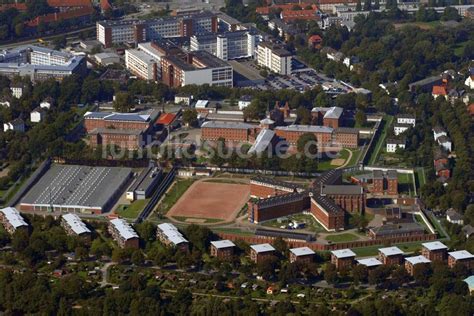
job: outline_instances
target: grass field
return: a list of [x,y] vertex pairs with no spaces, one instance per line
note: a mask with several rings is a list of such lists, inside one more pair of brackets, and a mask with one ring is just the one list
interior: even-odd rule
[[342,233],[344,234],[330,235],[329,235],[324,238],[328,241],[335,242],[333,243],[342,242],[346,242],[355,241],[359,239],[360,238],[356,235],[351,233]]
[[[335,165],[332,165],[331,163],[332,159],[327,157],[324,157],[318,161],[318,171],[325,171],[337,168],[339,166]],[[338,159],[344,159],[345,162],[348,159],[349,155],[349,150],[347,149],[342,149],[339,153],[337,160]]]
[[280,228],[280,226],[288,224],[291,221],[301,222],[305,223],[305,225],[304,229],[307,230],[317,233],[320,232],[324,232],[325,230],[313,217],[312,215],[304,214],[294,214],[296,215],[288,216],[288,220],[284,220],[280,222],[279,223],[276,219],[262,223],[263,226],[270,227]]
[[146,199],[144,200],[137,200],[128,205],[123,205],[125,204],[119,205],[119,206],[116,211],[116,213],[120,215],[121,217],[131,219],[135,219],[148,203],[150,199]]
[[182,180],[177,180],[174,184],[169,192],[165,193],[164,197],[159,205],[159,209],[161,213],[166,214],[171,208],[178,200],[194,182],[196,180],[192,179],[184,179]]
[[[346,166],[347,167],[355,166],[358,161],[359,157],[361,153],[360,148],[359,149],[351,150],[352,152],[352,156],[350,160]],[[350,149],[345,149],[348,150]]]
[[372,165],[376,163],[380,152],[382,148],[386,138],[388,129],[392,126],[392,124],[394,117],[389,115],[385,115],[383,119],[384,124],[383,129],[379,137],[375,148],[373,152],[369,161],[369,165]]
[[[361,257],[374,256],[378,254],[378,249],[381,248],[386,247],[382,245],[378,245],[380,246],[375,246],[356,248],[352,248],[351,250],[355,252],[357,256]],[[421,242],[416,242],[418,243],[408,243],[396,244],[392,245],[395,246],[399,248],[406,253],[412,253],[416,251],[421,249]]]
[[403,193],[410,194],[408,195],[413,196],[416,191],[415,189],[415,185],[413,182],[413,175],[411,174],[406,174],[398,173],[398,177],[399,187],[400,192]]

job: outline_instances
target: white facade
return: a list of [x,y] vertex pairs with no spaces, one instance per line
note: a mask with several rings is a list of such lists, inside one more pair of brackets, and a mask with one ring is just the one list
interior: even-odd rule
[[469,87],[470,89],[474,89],[474,75],[472,75],[468,77],[467,78],[465,81],[465,85]]
[[405,116],[400,116],[398,117],[397,118],[397,123],[400,124],[408,124],[413,126],[414,128],[416,124],[416,119],[415,117]]
[[11,91],[13,96],[18,99],[22,97],[23,93],[23,88],[21,87],[11,87],[10,89]]
[[406,146],[404,142],[398,141],[389,141],[388,139],[386,146],[386,152],[393,153],[395,153],[398,147],[399,148],[405,149]]
[[10,130],[13,131],[21,132],[25,132],[25,126],[23,121],[21,120],[14,120],[14,121],[6,123],[4,123],[4,132],[6,132]]
[[452,151],[452,142],[445,136],[441,137],[440,136],[437,140],[438,144],[447,151],[450,152]]
[[394,134],[397,136],[403,133],[408,130],[410,126],[406,125],[395,125],[394,128]]
[[37,123],[41,122],[44,118],[44,110],[41,109],[41,108],[33,110],[30,114],[30,121],[33,123]]
[[252,57],[255,55],[255,49],[257,41],[255,35],[248,31],[237,31],[233,32],[230,32],[217,35],[195,35],[190,38],[190,51],[204,50],[225,61],[233,59]]
[[231,66],[228,67],[213,68],[209,68],[197,69],[183,72],[183,86],[193,84],[199,85],[208,84],[214,86],[222,86],[233,87],[233,71]]
[[437,128],[432,130],[433,132],[433,136],[435,141],[437,141],[439,137],[444,136],[448,137],[447,136],[447,135],[446,131],[445,131],[441,129]]
[[140,50],[135,49],[125,50],[125,58],[126,68],[138,77],[145,80],[157,80],[157,61],[151,56]]
[[257,61],[258,65],[265,67],[269,69],[273,72],[277,73],[281,75],[287,75],[291,74],[292,66],[292,58],[291,54],[287,51],[279,47],[273,46],[266,43],[262,43],[257,46]]

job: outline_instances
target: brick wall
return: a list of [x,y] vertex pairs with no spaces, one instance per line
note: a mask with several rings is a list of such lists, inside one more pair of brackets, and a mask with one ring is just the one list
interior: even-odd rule
[[311,213],[329,230],[336,230],[343,229],[344,227],[344,212],[333,213],[329,213],[324,211],[313,201],[311,201]]
[[248,202],[248,217],[250,221],[256,223],[294,214],[299,213],[309,208],[309,196],[298,200],[294,201],[283,202],[276,205],[263,208],[256,203]]
[[90,119],[86,118],[83,122],[87,132],[91,132],[93,130],[97,128],[108,128],[112,127],[116,129],[121,129],[142,130],[147,129],[151,124],[148,122],[130,122],[116,121],[112,121],[97,119]]

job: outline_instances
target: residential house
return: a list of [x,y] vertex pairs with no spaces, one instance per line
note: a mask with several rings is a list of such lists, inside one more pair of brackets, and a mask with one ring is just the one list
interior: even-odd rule
[[415,127],[416,123],[416,116],[411,114],[400,114],[396,116],[397,123],[400,124],[409,124]]
[[365,266],[368,270],[373,269],[381,265],[383,263],[376,258],[366,258],[364,259],[360,259],[356,260],[358,265],[360,265]]
[[471,89],[474,89],[474,67],[470,67],[468,76],[465,81],[465,85]]
[[212,240],[210,249],[211,251],[211,256],[215,257],[222,260],[229,260],[233,257],[235,245],[232,241],[228,240],[221,240],[219,241],[213,241]]
[[353,265],[356,254],[350,249],[344,249],[340,250],[337,250],[331,251],[331,263],[335,265],[338,270],[344,269],[345,268],[349,268]]
[[471,276],[463,280],[468,286],[470,294],[472,295],[474,292],[474,275]]
[[445,150],[448,152],[451,152],[452,150],[452,143],[450,139],[446,136],[443,135],[443,136],[438,137],[437,141],[440,146]]
[[430,260],[423,256],[415,256],[411,257],[405,258],[405,268],[409,275],[413,276],[414,272],[414,269],[415,265],[422,264],[430,264],[431,262]]
[[387,247],[378,249],[379,251],[379,260],[385,265],[398,265],[402,264],[403,260],[404,252],[397,247],[391,246],[393,247]]
[[11,91],[13,96],[18,99],[21,98],[26,88],[23,84],[19,83],[21,84],[12,84],[10,88]]
[[432,89],[432,95],[434,99],[437,99],[438,97],[442,97],[446,99],[447,101],[448,97],[448,92],[446,86],[442,85],[434,85]]
[[462,231],[464,234],[466,238],[470,238],[473,234],[474,236],[474,227],[470,225],[465,225],[462,229]]
[[394,126],[394,134],[397,136],[403,133],[409,129],[413,126],[410,124],[403,124],[395,123]]
[[457,212],[453,209],[451,208],[446,211],[446,217],[447,221],[454,224],[463,225],[464,223],[462,215]]
[[465,266],[466,268],[470,270],[470,269],[474,268],[474,255],[469,252],[465,250],[461,250],[459,251],[449,252],[448,255],[448,265],[451,269],[452,268],[457,264],[461,264]]
[[38,123],[44,120],[45,114],[46,114],[44,109],[40,107],[36,107],[30,114],[30,121],[33,123]]
[[21,132],[25,132],[25,124],[23,120],[19,118],[17,118],[10,122],[4,123],[4,132],[6,132],[10,130],[12,131]]
[[447,136],[447,132],[443,128],[439,126],[436,126],[432,129],[433,133],[434,139],[436,142],[438,138],[442,136]]
[[313,250],[308,247],[301,247],[297,248],[294,248],[290,249],[290,261],[291,263],[296,262],[303,262],[308,263],[313,261],[315,253]]
[[271,245],[267,243],[264,244],[250,245],[250,259],[257,264],[262,261],[275,255],[275,248]]
[[386,152],[391,153],[395,153],[398,148],[405,149],[406,147],[406,140],[404,139],[387,139],[386,142]]
[[431,261],[443,261],[446,259],[447,255],[447,251],[448,247],[442,243],[438,241],[434,241],[434,242],[423,243],[422,246],[422,256],[423,256]]

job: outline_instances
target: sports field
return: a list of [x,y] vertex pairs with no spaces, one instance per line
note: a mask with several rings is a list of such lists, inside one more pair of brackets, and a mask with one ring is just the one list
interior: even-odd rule
[[239,184],[217,183],[212,182],[198,181],[193,184],[170,210],[166,216],[182,219],[184,218],[217,219],[221,221],[233,221],[243,206],[248,201],[250,190],[249,185]]

